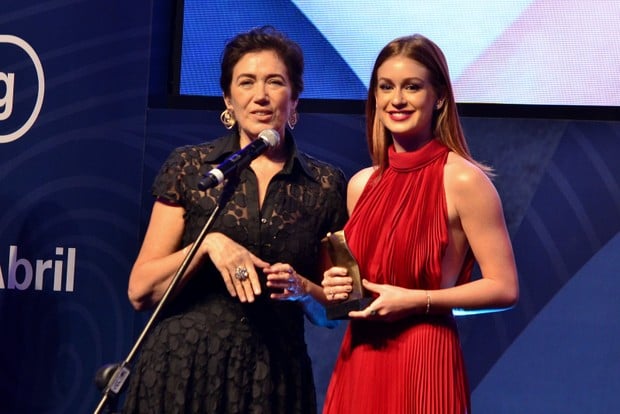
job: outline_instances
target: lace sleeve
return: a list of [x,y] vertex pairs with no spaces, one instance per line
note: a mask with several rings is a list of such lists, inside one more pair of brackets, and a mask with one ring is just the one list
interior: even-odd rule
[[168,157],[161,167],[159,172],[154,181],[152,188],[152,194],[168,204],[185,206],[185,196],[184,198],[185,189],[183,177],[187,168],[190,164],[187,159],[187,152],[182,148],[176,148]]
[[328,185],[329,189],[327,193],[327,200],[326,204],[329,212],[328,219],[330,226],[326,231],[334,232],[343,228],[348,218],[348,214],[346,206],[346,188],[347,182],[344,174],[340,169],[334,168],[332,170],[332,174],[327,175],[323,185]]

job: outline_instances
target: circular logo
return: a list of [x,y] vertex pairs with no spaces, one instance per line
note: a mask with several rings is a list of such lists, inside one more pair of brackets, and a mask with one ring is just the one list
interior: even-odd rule
[[[8,44],[16,46],[22,49],[29,57],[33,62],[36,73],[38,84],[38,90],[36,100],[31,113],[23,124],[11,132],[0,132],[0,143],[6,143],[14,141],[22,137],[34,124],[40,112],[43,102],[45,84],[43,68],[40,59],[32,47],[25,41],[18,37],[10,35],[0,35],[0,47],[4,44]],[[0,115],[5,115],[0,117],[0,121],[10,116],[11,109],[13,104],[13,84],[16,76],[12,73],[3,73],[0,67],[0,91],[4,82],[5,90],[4,98],[0,98],[0,111]]]

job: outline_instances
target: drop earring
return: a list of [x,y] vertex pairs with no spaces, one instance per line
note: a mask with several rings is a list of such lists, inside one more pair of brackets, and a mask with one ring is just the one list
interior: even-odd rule
[[236,123],[234,116],[229,109],[227,109],[222,112],[220,116],[220,120],[225,127],[225,128],[229,130],[233,128]]
[[288,123],[289,128],[292,130],[294,129],[298,121],[298,113],[295,111],[293,111],[293,112],[290,116],[287,123]]

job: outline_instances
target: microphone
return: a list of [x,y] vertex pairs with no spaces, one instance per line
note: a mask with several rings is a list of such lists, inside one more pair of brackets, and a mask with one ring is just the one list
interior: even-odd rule
[[209,188],[219,185],[223,180],[231,175],[240,171],[247,167],[250,163],[268,148],[272,148],[278,145],[280,140],[280,135],[276,130],[272,129],[262,130],[255,140],[245,147],[230,156],[217,167],[209,171],[199,182],[197,186],[199,190],[204,191]]

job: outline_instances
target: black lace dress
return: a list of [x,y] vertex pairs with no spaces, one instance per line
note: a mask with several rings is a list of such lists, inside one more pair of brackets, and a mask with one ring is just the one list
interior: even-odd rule
[[[169,305],[146,340],[132,369],[123,413],[256,413],[269,414],[316,413],[315,387],[304,337],[304,318],[302,306],[296,302],[282,302],[269,299],[269,290],[262,279],[263,294],[252,304],[243,304],[230,296],[213,264],[207,261]],[[319,281],[318,258],[320,239],[328,232],[342,228],[346,220],[345,179],[340,170],[297,151],[291,137],[287,133],[286,142],[290,156],[283,170],[270,182],[262,208],[258,207],[257,179],[251,169],[243,170],[237,178],[204,193],[196,189],[200,177],[239,148],[238,137],[233,135],[200,145],[177,148],[164,164],[153,186],[153,192],[160,200],[184,206],[186,213],[183,246],[194,241],[222,194],[228,198],[211,230],[222,232],[267,262],[288,262],[301,274]]]

